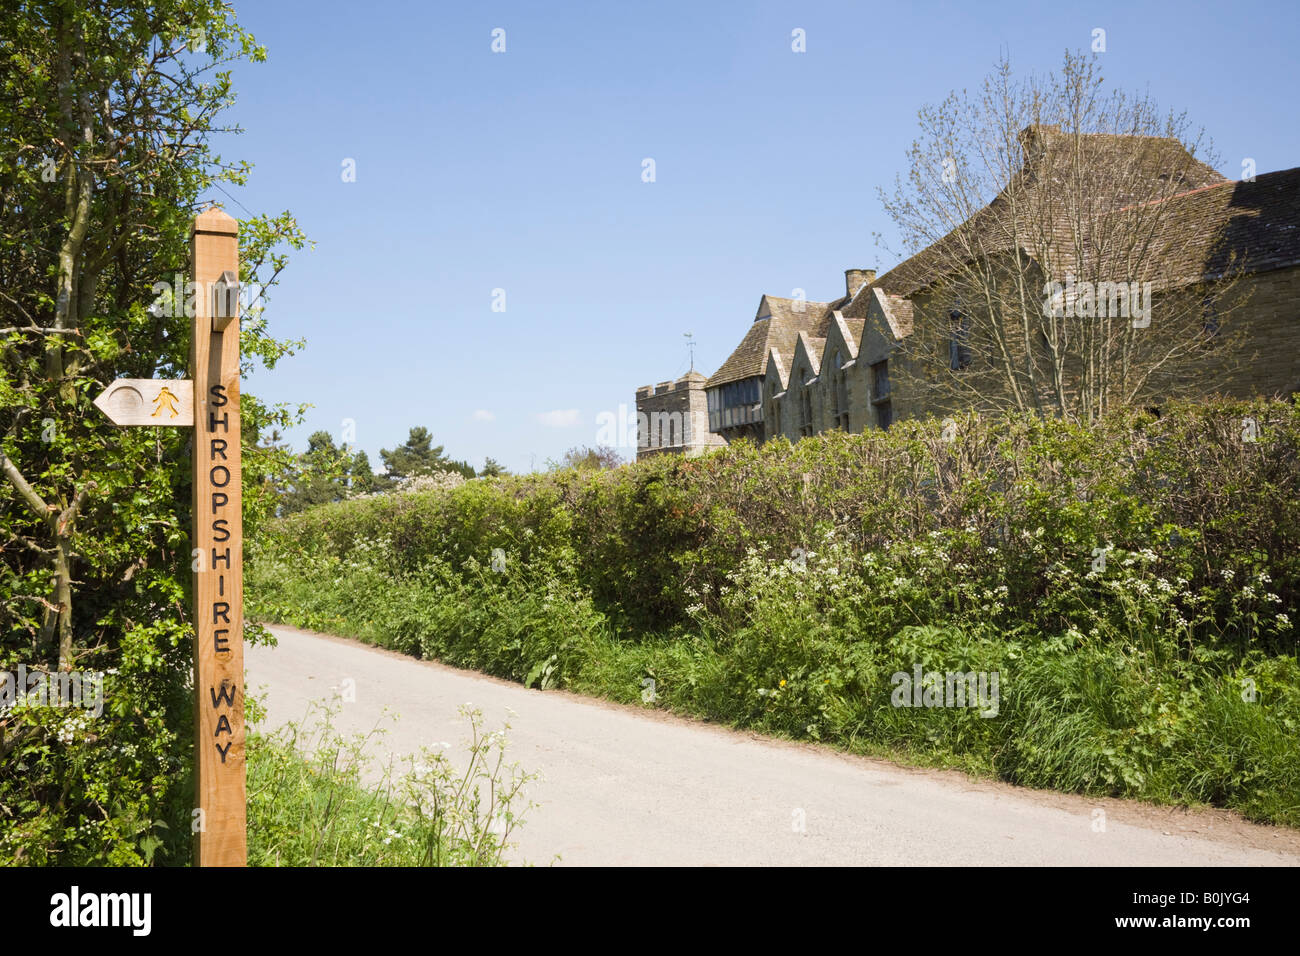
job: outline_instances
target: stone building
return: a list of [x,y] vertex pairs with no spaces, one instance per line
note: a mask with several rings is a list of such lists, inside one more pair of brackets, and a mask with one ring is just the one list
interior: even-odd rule
[[638,444],[637,459],[668,452],[695,455],[726,444],[726,439],[710,430],[705,391],[706,377],[693,369],[679,379],[639,388],[636,394]]
[[[870,269],[847,269],[843,296],[828,302],[762,296],[750,327],[733,352],[706,382],[697,372],[690,394],[702,393],[709,433],[719,442],[784,436],[791,441],[831,429],[859,432],[913,416],[945,414],[961,407],[960,397],[924,387],[926,376],[913,359],[923,347],[959,380],[979,389],[1001,387],[981,369],[988,344],[975,339],[946,272],[958,258],[942,247],[957,231],[880,276]],[[1166,193],[1157,217],[1163,238],[1141,264],[1142,278],[1155,279],[1155,308],[1179,295],[1195,298],[1222,281],[1227,289],[1207,311],[1228,308],[1247,334],[1230,348],[1210,349],[1161,373],[1171,383],[1242,397],[1287,395],[1300,391],[1300,168],[1260,175],[1251,181],[1230,181],[1188,154],[1174,139],[1093,135],[1070,141],[1105,157],[1126,149],[1143,158],[1112,179],[1098,178],[1097,216],[1123,215],[1148,203],[1132,203],[1144,186],[1131,178],[1148,174]],[[1054,127],[1030,127],[1020,135],[1025,156],[1018,202],[1051,202],[1055,148],[1065,140]],[[999,195],[962,226],[983,231],[979,243],[995,264],[999,255],[1024,257],[1026,250],[998,237],[1009,234]],[[1067,273],[1072,263],[1058,254],[1056,262],[1032,260],[1028,272],[1041,290],[1045,278]],[[638,390],[638,411],[659,410],[661,388]],[[695,433],[682,449],[696,453],[710,446]],[[1218,332],[1214,314],[1203,318],[1208,336]],[[670,443],[647,447],[647,452],[677,449]],[[1149,389],[1157,397],[1163,387],[1157,377]]]

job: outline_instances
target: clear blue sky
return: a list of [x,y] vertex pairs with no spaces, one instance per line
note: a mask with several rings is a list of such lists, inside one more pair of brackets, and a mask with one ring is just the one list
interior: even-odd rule
[[[1300,14],[1294,1],[1233,6],[1188,3],[974,4],[761,3],[539,4],[258,0],[236,4],[242,21],[269,50],[269,63],[237,68],[234,118],[247,132],[220,151],[256,164],[251,183],[232,194],[249,210],[294,212],[317,247],[296,255],[269,304],[273,333],[308,340],[305,351],[245,384],[268,401],[313,402],[306,425],[288,436],[301,449],[309,432],[356,421],[356,442],[379,465],[378,450],[402,442],[411,425],[427,425],[449,454],[480,466],[487,455],[520,472],[596,439],[596,415],[634,404],[635,387],[675,377],[688,368],[683,332],[695,334],[697,367],[710,374],[744,335],[762,293],[829,299],[841,293],[845,267],[888,269],[894,262],[871,237],[894,234],[875,193],[903,170],[919,106],[980,82],[1005,47],[1018,72],[1058,69],[1065,49],[1087,50],[1095,26],[1107,30],[1106,77],[1121,88],[1148,90],[1162,107],[1184,110],[1213,137],[1226,176],[1240,178],[1242,157],[1254,157],[1260,173],[1300,165],[1297,68]],[[806,31],[807,53],[790,51],[794,28]],[[655,159],[657,182],[642,183],[642,159]],[[506,53],[491,52],[492,30],[506,30]],[[341,181],[343,159],[356,161],[356,182]],[[491,311],[496,288],[506,290],[506,312]]]

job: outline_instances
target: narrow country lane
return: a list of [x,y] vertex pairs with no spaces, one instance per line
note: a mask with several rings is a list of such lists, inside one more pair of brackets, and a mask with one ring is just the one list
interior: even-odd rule
[[[1225,812],[1192,812],[1019,789],[947,772],[912,770],[808,745],[789,743],[554,691],[542,692],[348,641],[277,626],[278,648],[249,648],[247,663],[250,693],[265,693],[270,725],[304,718],[309,701],[331,697],[347,678],[355,682],[355,702],[343,704],[336,725],[348,732],[372,729],[387,708],[399,715],[375,757],[408,754],[443,740],[462,752],[468,726],[457,711],[467,701],[481,709],[490,730],[511,719],[509,757],[546,778],[528,789],[537,804],[518,833],[516,859],[544,866],[558,855],[563,865],[1300,865],[1300,833],[1248,824]],[[1104,833],[1093,825],[1097,808],[1106,812]]]

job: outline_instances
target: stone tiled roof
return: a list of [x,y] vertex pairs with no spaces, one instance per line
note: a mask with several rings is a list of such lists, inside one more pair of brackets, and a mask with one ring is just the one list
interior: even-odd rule
[[865,317],[844,317],[844,321],[849,331],[853,341],[854,349],[854,358],[860,352],[865,331],[866,321]]
[[771,374],[775,370],[780,387],[784,390],[788,384],[788,374],[780,350],[774,347],[770,350],[767,368],[767,374]]
[[826,340],[824,336],[820,337],[808,335],[807,332],[802,331],[798,333],[792,365],[792,369],[798,366],[798,357],[801,351],[806,355],[814,377],[820,374],[820,366]]
[[861,345],[861,340],[865,324],[865,317],[861,318],[848,317],[838,310],[834,310],[831,315],[831,325],[838,324],[841,329],[841,335],[844,340],[849,354],[844,358],[852,360],[856,358]]
[[846,321],[850,323],[865,320],[873,294],[873,290],[879,288],[879,281],[873,284],[862,288],[842,307],[842,314]]
[[882,302],[885,307],[885,313],[896,336],[900,338],[910,335],[913,329],[913,303],[908,299],[902,297],[886,295],[881,293]]
[[854,335],[855,339],[860,349],[869,310],[874,301],[884,315],[897,337],[904,337],[912,332],[913,310],[911,301],[900,295],[889,294],[877,283],[859,293],[845,308],[843,313],[845,321]]
[[1167,234],[1160,244],[1163,254],[1148,264],[1143,278],[1153,277],[1174,285],[1217,278],[1231,271],[1254,273],[1300,265],[1300,167],[1259,175],[1253,182],[1230,181],[1182,194],[1163,201],[1169,205],[1162,219]]
[[793,356],[795,343],[801,331],[808,331],[811,335],[824,337],[830,321],[831,312],[843,303],[843,298],[831,303],[797,300],[766,295],[761,298],[755,321],[740,344],[706,384],[710,388],[752,377],[764,375],[770,350],[775,347],[784,355]]
[[[971,237],[978,237],[978,246],[985,252],[1009,251],[1015,247],[1011,196],[1020,207],[1019,218],[1047,220],[1049,216],[1040,217],[1031,209],[1061,193],[1061,180],[1079,173],[1096,179],[1095,187],[1084,186],[1076,194],[1094,197],[1096,214],[1103,214],[1157,196],[1171,197],[1225,182],[1223,176],[1188,153],[1177,138],[1088,134],[1074,137],[1045,126],[1028,128],[1020,134],[1025,157],[1023,165],[1001,193],[956,229],[887,272],[874,283],[892,295],[909,295],[935,280],[950,267],[955,257],[964,257]],[[1068,247],[1068,225],[1061,222],[1061,248]],[[1077,147],[1084,157],[1076,162],[1072,151]]]

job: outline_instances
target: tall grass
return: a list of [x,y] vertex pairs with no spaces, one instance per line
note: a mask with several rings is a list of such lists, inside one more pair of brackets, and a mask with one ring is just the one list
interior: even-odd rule
[[315,708],[304,724],[289,722],[270,732],[250,733],[247,744],[248,863],[257,866],[497,866],[506,863],[511,834],[523,822],[523,786],[532,778],[504,760],[504,732],[484,733],[479,711],[461,710],[470,727],[468,765],[458,770],[443,752],[424,749],[401,771],[390,764],[378,766],[370,755],[383,729],[347,736],[334,729],[332,709]]

